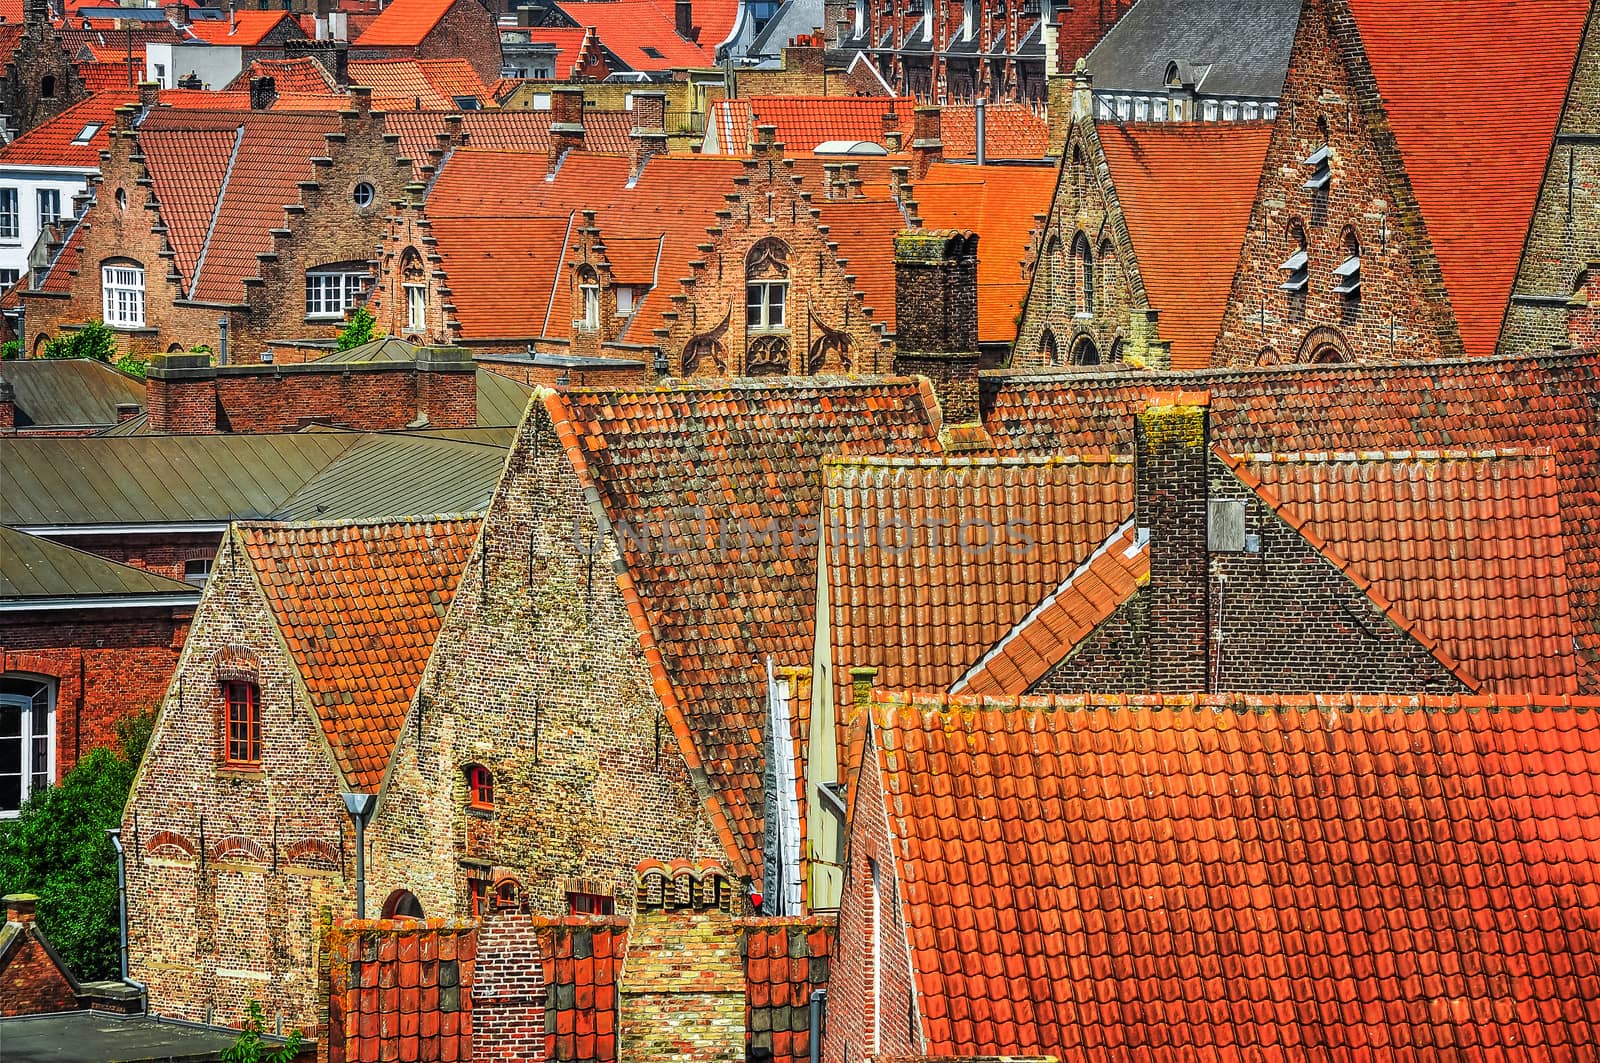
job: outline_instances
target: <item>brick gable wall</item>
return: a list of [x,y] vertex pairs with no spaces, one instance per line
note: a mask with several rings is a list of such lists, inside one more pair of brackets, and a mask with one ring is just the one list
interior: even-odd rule
[[[324,736],[240,546],[227,540],[195,620],[124,813],[132,976],[149,986],[151,1010],[194,1021],[238,1022],[250,1000],[261,1001],[269,1022],[310,1029],[315,1020],[314,952],[318,919],[325,908],[342,915],[354,906],[342,872],[354,845],[339,795],[344,786],[333,766]],[[222,765],[219,658],[252,660],[259,685],[263,740],[263,771],[228,770]]]
[[[1060,173],[1048,215],[1030,253],[1034,268],[1010,368],[1045,368],[1073,363],[1073,353],[1083,339],[1093,343],[1101,362],[1128,362],[1164,369],[1170,360],[1169,346],[1160,342],[1114,185],[1091,117],[1072,122],[1062,157]],[[1080,233],[1088,240],[1095,256],[1095,295],[1093,311],[1083,315],[1078,314],[1081,280],[1073,255],[1074,240]]]
[[55,1013],[79,1008],[77,989],[71,974],[62,966],[44,938],[35,918],[36,897],[31,894],[6,895],[4,922],[0,922],[0,1017]]
[[629,939],[621,996],[619,1060],[679,1060],[685,1063],[738,1063],[746,1058],[744,965],[741,956],[741,941],[734,921],[723,912],[638,912]]
[[[13,139],[35,128],[86,98],[87,90],[57,32],[55,25],[44,15],[47,5],[37,0],[30,0],[24,13],[25,28],[6,66],[0,85],[0,110],[9,125],[9,138]],[[47,78],[53,79],[54,91],[47,97],[43,90]]]
[[[1339,0],[1308,0],[1301,16],[1263,173],[1213,359],[1213,365],[1238,367],[1308,362],[1323,351],[1335,360],[1373,361],[1461,357],[1461,340],[1423,222],[1359,45],[1354,21]],[[1358,302],[1332,293],[1333,271],[1345,258],[1344,239],[1348,229],[1360,238],[1362,287]],[[1288,293],[1279,287],[1288,277],[1279,267],[1295,252],[1291,223],[1304,229],[1310,277],[1304,293]],[[1303,188],[1313,169],[1303,163],[1324,143],[1318,120],[1325,122],[1331,158],[1331,184],[1319,193]]]
[[1594,221],[1600,217],[1600,9],[1593,8],[1526,243],[1497,350],[1504,353],[1600,345],[1600,225]]
[[457,0],[421,42],[413,47],[391,46],[351,46],[350,59],[414,58],[421,59],[467,58],[486,85],[493,85],[500,77],[502,57],[501,44],[496,17],[478,0]]
[[[635,867],[641,859],[723,856],[666,720],[616,580],[614,544],[602,536],[542,404],[534,401],[519,433],[479,542],[454,597],[419,696],[420,712],[403,726],[374,825],[381,839],[370,870],[376,896],[398,887],[412,890],[430,914],[466,912],[468,875],[490,883],[514,878],[526,903],[536,914],[565,915],[567,891],[614,894],[619,915],[632,909]],[[478,762],[495,773],[495,806],[491,814],[467,809],[463,769]]]

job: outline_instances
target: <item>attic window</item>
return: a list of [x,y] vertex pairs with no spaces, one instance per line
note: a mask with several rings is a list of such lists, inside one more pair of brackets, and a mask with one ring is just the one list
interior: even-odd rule
[[655,59],[665,59],[664,55],[656,47],[645,45],[641,50],[649,57]]
[[495,804],[494,779],[488,768],[478,764],[470,764],[464,770],[467,792],[468,807],[481,810],[492,810]]
[[476,111],[482,108],[481,102],[476,96],[454,96],[452,100],[458,109],[464,111]]
[[188,559],[184,565],[183,579],[193,585],[203,587],[208,581],[212,572],[213,559],[209,557]]
[[261,759],[262,733],[259,709],[259,688],[253,683],[226,681],[222,685],[225,714],[224,750],[226,763],[230,766],[259,767]]
[[616,312],[618,317],[628,317],[633,314],[635,306],[635,290],[629,286],[620,286],[615,289],[616,301]]
[[615,901],[613,897],[601,894],[576,892],[568,892],[567,897],[570,915],[612,916],[615,911]]
[[1309,260],[1306,235],[1303,227],[1297,219],[1291,222],[1288,229],[1288,240],[1293,252],[1280,266],[1280,271],[1286,275],[1279,288],[1287,292],[1296,293],[1306,291],[1309,281]]
[[94,137],[103,126],[103,123],[91,122],[85,125],[79,133],[71,142],[74,145],[86,145],[90,143]]
[[1332,290],[1339,295],[1354,298],[1359,296],[1361,284],[1361,265],[1359,240],[1353,231],[1346,233],[1344,242],[1345,260],[1334,269],[1335,284]]

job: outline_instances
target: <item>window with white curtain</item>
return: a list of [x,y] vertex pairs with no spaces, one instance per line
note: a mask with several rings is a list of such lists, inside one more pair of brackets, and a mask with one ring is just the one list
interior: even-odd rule
[[103,301],[103,321],[112,327],[141,328],[145,326],[145,271],[138,263],[107,263],[102,269]]

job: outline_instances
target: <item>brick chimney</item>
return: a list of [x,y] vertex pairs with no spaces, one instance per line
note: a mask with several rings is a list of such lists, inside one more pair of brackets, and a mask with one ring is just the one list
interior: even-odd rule
[[940,108],[936,106],[917,106],[914,111],[912,138],[912,150],[916,179],[924,178],[932,164],[942,161],[943,151]]
[[277,98],[278,94],[275,85],[275,78],[271,76],[252,77],[249,82],[250,100],[250,110],[255,111],[268,111]]
[[551,120],[549,140],[549,172],[554,173],[567,151],[583,148],[585,143],[584,122],[585,93],[581,87],[557,86],[551,91]]
[[49,0],[24,0],[23,9],[25,27],[41,30],[50,22],[50,5]]
[[933,383],[946,423],[955,424],[973,420],[977,413],[977,375],[980,360],[977,323],[977,285],[978,235],[954,230],[906,230],[895,236],[896,320],[896,373],[926,375]]
[[172,2],[164,5],[163,10],[169,23],[175,28],[182,29],[190,24],[189,7],[183,2]]
[[147,369],[146,398],[149,414],[148,429],[155,434],[213,434],[218,428],[217,370],[210,363],[210,356],[203,354],[176,353],[154,355]]
[[28,924],[35,922],[36,894],[7,894],[3,900],[5,906],[7,923]]
[[159,101],[159,94],[162,87],[159,82],[149,81],[143,81],[138,84],[137,88],[139,99],[139,107],[146,110],[157,105]]
[[1194,693],[1207,691],[1209,671],[1209,477],[1208,412],[1204,394],[1185,394],[1157,401],[1135,417],[1136,520],[1142,536],[1148,536],[1150,577],[1148,587],[1149,621],[1146,639],[1148,692],[1155,693]]
[[633,92],[634,110],[634,126],[630,133],[630,142],[632,150],[632,175],[637,176],[641,173],[650,157],[666,153],[668,149],[667,134],[665,130],[666,95],[663,91]]
[[684,39],[691,42],[697,41],[698,35],[698,30],[693,23],[693,9],[691,0],[676,0],[674,13],[675,17],[675,32]]
[[0,375],[0,434],[10,435],[15,433],[16,423],[16,413],[14,389],[13,384]]
[[436,428],[468,428],[477,426],[477,385],[476,366],[467,349],[456,347],[423,347],[417,351],[416,406],[417,418]]

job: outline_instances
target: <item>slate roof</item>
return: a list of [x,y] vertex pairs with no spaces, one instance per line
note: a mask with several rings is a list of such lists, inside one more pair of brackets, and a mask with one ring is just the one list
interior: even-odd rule
[[711,816],[741,873],[760,879],[763,807],[761,733],[765,716],[766,658],[806,660],[812,647],[816,582],[816,530],[822,494],[820,459],[829,454],[931,453],[937,450],[938,415],[926,382],[890,378],[870,381],[802,379],[767,382],[752,380],[634,391],[577,389],[545,396],[546,407],[581,483],[594,488],[609,523],[630,530],[620,541],[626,571],[619,578],[665,706],[691,769],[704,768],[712,788]]
[[1174,61],[1194,67],[1200,76],[1199,90],[1208,95],[1277,98],[1281,92],[1302,7],[1301,0],[1244,0],[1223,4],[1196,4],[1187,0],[1140,0],[1125,13],[1084,59],[1096,91],[1156,93],[1165,91],[1167,66]]
[[132,403],[144,407],[145,391],[143,382],[101,362],[84,359],[17,359],[0,364],[0,377],[11,384],[15,398],[17,427],[34,429],[99,427],[118,424],[117,404]]
[[476,535],[479,521],[474,518],[379,524],[303,525],[240,524],[236,533],[306,687],[340,769],[353,789],[376,793],[399,728],[408,709]]
[[[1272,129],[1271,123],[1154,123],[1122,125],[1098,122],[1097,134],[1119,200],[1150,305],[1159,312],[1159,337],[1171,344],[1171,367],[1177,369],[1199,369],[1209,365],[1246,233]],[[1206,210],[1194,211],[1193,204],[1204,198]]]
[[1575,1058],[1600,1035],[1600,1004],[1585,957],[1594,954],[1600,815],[1594,799],[1600,755],[1600,701],[1585,699],[1539,705],[1474,698],[1104,697],[988,701],[884,694],[875,707],[882,773],[926,1049],[951,1056],[1048,1052],[1068,1062],[1131,1055],[1283,1058],[1412,1055],[1441,1059],[1467,1046],[1491,1055]]
[[652,0],[600,0],[596,2],[565,2],[558,0],[555,4],[578,27],[594,27],[604,48],[619,59],[628,69],[638,71],[665,71],[677,68],[701,68],[715,65],[712,49],[721,41],[702,40],[699,44],[688,42],[676,34],[673,13],[657,6]]
[[392,0],[352,43],[359,47],[414,47],[422,43],[456,0]]
[[0,525],[0,607],[25,605],[30,600],[70,598],[105,602],[145,595],[181,596],[191,604],[199,599],[195,587]]
[[1517,448],[1548,451],[1553,458],[1575,638],[1591,660],[1600,648],[1600,440],[1596,439],[1591,397],[1600,383],[1600,354],[1585,351],[1405,365],[1269,368],[1165,374],[1159,382],[1147,375],[1126,373],[1040,375],[984,374],[983,423],[1000,454],[1131,453],[1133,419],[1156,391],[1201,390],[1208,394],[1212,443],[1230,453]]
[[[1467,356],[1493,354],[1571,80],[1577,53],[1592,6],[1590,0],[1506,0],[1470,5],[1442,5],[1425,0],[1346,0],[1442,272]],[[1507,106],[1506,86],[1515,85],[1515,106]]]
[[270,518],[372,519],[485,510],[503,467],[504,438],[489,430],[480,444],[423,435],[329,431],[270,435],[209,435],[53,438],[24,437],[8,440],[0,455],[0,473],[8,487],[0,496],[0,523],[28,529],[52,526],[203,524]]

